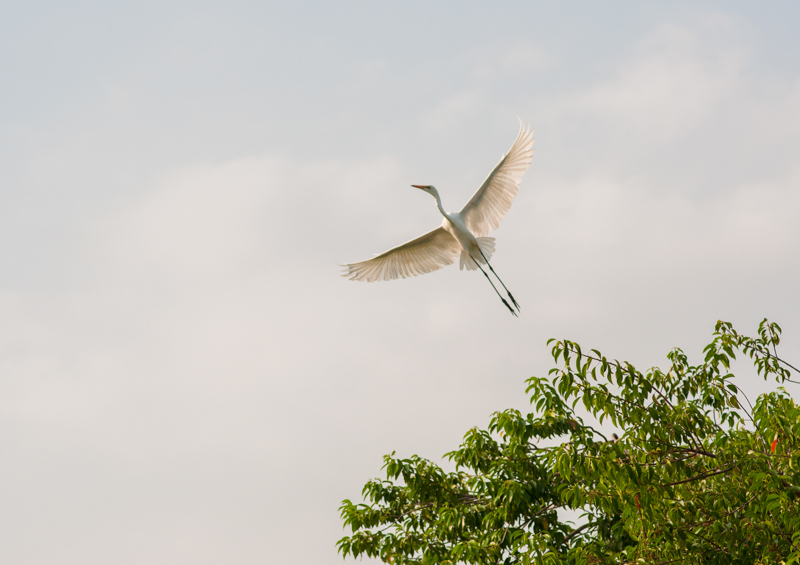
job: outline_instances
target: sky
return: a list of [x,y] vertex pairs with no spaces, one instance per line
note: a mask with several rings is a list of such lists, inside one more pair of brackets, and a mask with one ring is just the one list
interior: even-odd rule
[[[0,562],[17,564],[340,563],[334,543],[344,535],[337,507],[379,473],[384,453],[439,459],[499,409],[528,409],[524,380],[552,368],[547,339],[566,338],[641,367],[664,366],[670,348],[682,347],[696,363],[719,318],[751,336],[764,316],[784,327],[783,357],[800,362],[800,40],[800,6],[795,2],[293,2],[8,2],[0,4],[0,453]],[[436,184],[447,210],[459,210],[515,139],[519,118],[535,127],[535,153],[516,200],[498,231],[493,265],[523,307],[519,320],[509,314],[480,274],[452,267],[424,276],[391,282],[359,283],[342,278],[340,264],[359,261],[430,230],[442,221],[433,200],[410,184]],[[739,384],[752,395],[772,389],[742,364]]]

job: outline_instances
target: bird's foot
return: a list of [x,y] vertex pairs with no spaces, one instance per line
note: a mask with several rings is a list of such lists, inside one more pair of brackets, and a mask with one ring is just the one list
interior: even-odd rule
[[518,315],[516,311],[510,306],[506,300],[501,297],[501,299],[503,303],[515,317],[518,317]]
[[508,296],[511,301],[513,304],[517,309],[518,310],[520,310],[520,306],[519,305],[511,293],[507,291]]

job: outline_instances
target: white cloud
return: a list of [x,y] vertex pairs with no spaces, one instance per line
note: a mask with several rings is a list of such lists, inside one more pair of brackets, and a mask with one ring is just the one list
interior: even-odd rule
[[[171,156],[168,174],[158,175],[111,134],[81,146],[80,161],[66,150],[60,166],[33,180],[45,189],[72,167],[87,171],[125,161],[159,179],[137,187],[144,193],[92,223],[87,246],[69,248],[71,263],[85,267],[85,276],[68,287],[57,279],[47,292],[25,289],[0,293],[0,413],[5,464],[0,474],[7,511],[2,523],[11,541],[0,553],[10,562],[264,562],[339,562],[332,545],[343,532],[335,510],[342,497],[357,497],[365,480],[379,473],[380,455],[391,450],[434,457],[455,446],[468,427],[485,424],[491,411],[512,405],[527,410],[523,378],[548,372],[547,337],[566,337],[638,363],[657,363],[672,346],[700,347],[717,317],[730,318],[748,332],[764,314],[784,323],[787,337],[800,332],[797,296],[800,178],[795,162],[800,84],[790,73],[764,78],[734,24],[702,23],[720,36],[666,23],[636,45],[634,52],[547,98],[537,97],[537,108],[554,108],[550,124],[538,131],[534,165],[497,237],[496,268],[522,304],[522,318],[512,319],[481,276],[452,267],[424,277],[370,285],[343,280],[335,263],[363,259],[428,230],[439,221],[432,203],[407,187],[426,171],[393,155],[367,160],[319,157],[318,152],[355,130],[306,129],[303,161],[282,154],[285,130],[264,130],[280,151],[201,166]],[[517,68],[538,75],[510,94],[474,86],[473,65],[428,105],[398,110],[393,119],[415,124],[400,144],[428,148],[419,131],[433,132],[444,147],[429,159],[439,167],[462,171],[475,165],[455,148],[483,144],[481,116],[507,110],[553,66],[531,43],[510,43],[491,55],[493,76],[512,76]],[[380,79],[402,67],[393,63],[350,64],[347,78]],[[126,114],[131,101],[119,92],[110,92],[107,111]],[[44,151],[30,162],[31,172],[54,156]],[[271,112],[299,115],[303,107],[270,107]],[[735,113],[747,135],[726,125]],[[708,178],[719,179],[722,190],[704,190]],[[487,148],[489,162],[507,146]],[[800,355],[789,341],[789,359]]]
[[689,135],[692,129],[714,114],[717,104],[735,94],[745,60],[742,50],[728,48],[711,50],[702,35],[704,31],[666,24],[650,35],[636,48],[633,57],[620,63],[608,78],[603,79],[587,90],[565,97],[560,110],[564,116],[576,113],[582,118],[600,120],[610,128],[640,143],[644,141],[664,143]]
[[509,46],[505,45],[499,52],[492,50],[488,53],[484,50],[477,54],[478,62],[475,67],[474,74],[478,79],[485,81],[497,80],[500,76],[507,75],[513,77],[523,77],[529,74],[552,67],[554,63],[552,57],[541,48],[526,40],[518,40]]
[[500,66],[504,72],[511,73],[528,73],[548,68],[552,63],[551,58],[542,49],[537,47],[526,41],[519,41],[504,53],[500,62]]
[[474,90],[464,90],[448,94],[428,111],[423,123],[429,131],[439,134],[467,122],[478,113],[483,106],[483,98],[480,93]]

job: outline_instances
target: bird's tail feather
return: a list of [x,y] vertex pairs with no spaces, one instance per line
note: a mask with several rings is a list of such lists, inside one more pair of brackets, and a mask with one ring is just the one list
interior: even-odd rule
[[[480,237],[476,238],[482,254],[478,252],[474,253],[474,259],[478,261],[481,265],[485,264],[484,255],[487,261],[490,259],[495,249],[495,239],[492,237]],[[460,257],[460,263],[459,265],[461,270],[477,270],[478,267],[470,256],[470,253],[462,249]]]

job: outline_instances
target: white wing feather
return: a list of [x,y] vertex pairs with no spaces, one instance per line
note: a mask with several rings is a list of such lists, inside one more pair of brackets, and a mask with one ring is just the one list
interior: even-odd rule
[[351,280],[365,281],[370,282],[410,277],[434,271],[451,264],[456,260],[460,251],[460,246],[455,238],[443,228],[439,227],[415,239],[387,251],[371,259],[357,263],[344,265],[345,271],[344,275]]
[[526,129],[521,121],[518,135],[510,150],[500,161],[491,172],[478,190],[460,212],[468,229],[477,237],[486,236],[498,227],[501,221],[510,208],[513,200],[519,189],[521,178],[530,166],[533,153],[533,129]]

